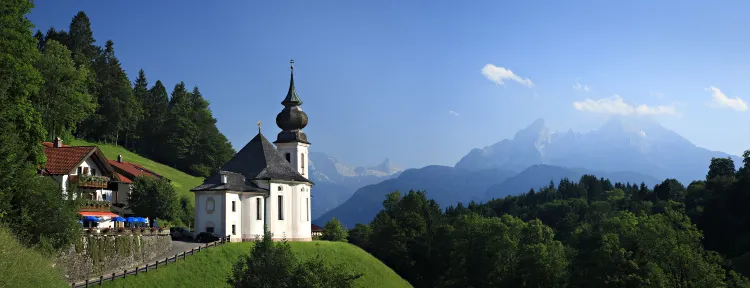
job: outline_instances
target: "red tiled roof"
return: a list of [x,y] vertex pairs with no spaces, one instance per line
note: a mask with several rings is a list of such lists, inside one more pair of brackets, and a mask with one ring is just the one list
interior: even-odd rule
[[119,173],[116,173],[120,179],[120,182],[127,183],[132,183],[132,180],[123,175]]
[[97,148],[94,146],[66,146],[55,148],[53,148],[51,142],[43,142],[44,150],[47,160],[46,166],[45,167],[49,174],[56,175],[68,174],[82,162],[89,155]]
[[108,160],[109,164],[114,168],[121,174],[130,178],[134,178],[142,175],[146,175],[158,178],[162,178],[164,177],[137,164],[128,162],[119,162],[115,160]]
[[106,217],[119,217],[119,215],[109,212],[79,212],[77,213],[83,216],[87,216]]
[[316,224],[311,224],[311,231],[323,231],[324,229],[319,226],[315,225]]

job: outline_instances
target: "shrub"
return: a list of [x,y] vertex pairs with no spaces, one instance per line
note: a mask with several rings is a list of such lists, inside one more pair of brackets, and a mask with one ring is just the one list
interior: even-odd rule
[[107,227],[102,230],[103,234],[108,234],[110,233],[112,229],[108,227]]
[[346,241],[348,234],[338,219],[333,218],[323,226],[324,230],[322,236],[323,240],[334,241]]
[[118,233],[123,233],[125,232],[125,228],[123,227],[118,227],[117,230]]
[[262,239],[255,244],[248,255],[241,256],[232,269],[232,273],[227,281],[231,286],[240,288],[249,287],[317,287],[346,288],[353,287],[353,281],[361,276],[348,274],[344,268],[328,266],[319,256],[304,262],[300,262],[291,251],[291,247],[286,241],[278,242],[273,242],[271,233],[266,231]]

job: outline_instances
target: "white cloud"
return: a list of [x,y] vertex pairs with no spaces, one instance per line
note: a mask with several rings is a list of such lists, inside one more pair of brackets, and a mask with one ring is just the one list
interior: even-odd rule
[[728,97],[718,88],[712,86],[704,90],[708,91],[712,91],[712,100],[707,104],[711,107],[716,108],[721,108],[725,107],[733,109],[737,111],[746,111],[748,108],[748,104],[738,97],[730,98]]
[[448,113],[449,114],[457,117],[461,115],[460,114],[452,110],[449,110]]
[[581,90],[589,93],[590,89],[587,85],[583,85],[577,82],[576,83],[573,87],[576,90]]
[[623,101],[622,97],[618,95],[615,95],[611,97],[596,100],[588,99],[573,103],[574,108],[580,111],[599,113],[629,115],[664,115],[677,116],[681,115],[677,111],[674,105],[664,106],[650,106],[643,104],[636,106],[630,104]]
[[511,80],[528,87],[532,87],[534,85],[532,81],[527,78],[525,79],[517,75],[510,70],[503,67],[498,67],[492,64],[486,64],[482,69],[482,74],[488,79],[500,85],[504,85],[504,80]]

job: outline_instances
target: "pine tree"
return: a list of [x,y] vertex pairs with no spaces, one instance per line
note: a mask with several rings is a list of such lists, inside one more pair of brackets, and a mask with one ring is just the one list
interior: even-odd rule
[[126,141],[128,133],[132,133],[135,129],[135,123],[140,117],[140,107],[135,99],[129,80],[114,52],[113,41],[107,40],[103,54],[97,60],[96,67],[97,79],[100,86],[98,99],[99,109],[94,120],[95,132],[106,142],[118,142],[123,135]]
[[88,17],[83,11],[79,11],[72,19],[69,29],[69,36],[68,47],[72,52],[73,58],[77,65],[90,65],[95,59],[97,55],[97,48],[96,48],[90,21]]
[[146,79],[145,73],[142,68],[139,72],[138,77],[134,83],[133,88],[133,95],[140,111],[140,117],[136,118],[135,129],[130,135],[129,140],[126,140],[131,143],[132,147],[138,147],[137,142],[141,140],[143,136],[141,132],[145,123],[144,120],[149,117],[148,113],[149,113],[148,109],[145,109],[144,104],[148,100],[149,94],[148,87],[148,83]]
[[163,129],[167,116],[169,101],[169,96],[167,91],[161,81],[157,80],[153,87],[149,90],[147,96],[142,102],[144,113],[144,119],[139,132],[141,141],[139,141],[138,150],[156,160],[163,161],[163,156],[158,152],[165,148],[164,141],[167,137],[163,137]]

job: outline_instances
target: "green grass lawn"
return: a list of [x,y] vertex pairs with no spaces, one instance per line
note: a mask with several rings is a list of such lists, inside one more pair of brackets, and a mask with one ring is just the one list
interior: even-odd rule
[[117,155],[122,155],[125,162],[131,162],[139,164],[146,168],[151,170],[171,180],[179,196],[187,195],[192,203],[195,199],[189,190],[201,184],[204,178],[200,177],[195,177],[163,164],[151,160],[147,158],[143,157],[120,146],[114,145],[88,142],[83,140],[76,139],[70,141],[65,145],[78,146],[98,146],[108,159],[117,159]]
[[52,267],[52,263],[35,250],[27,248],[20,244],[9,230],[0,226],[0,287],[69,287],[62,277],[58,270]]
[[[186,261],[181,260],[165,267],[135,276],[105,282],[105,286],[114,287],[229,287],[226,280],[231,272],[232,265],[236,262],[239,256],[250,253],[253,242],[241,242],[228,244],[197,253],[193,256],[188,256]],[[362,277],[356,280],[356,287],[385,287],[392,288],[412,286],[388,267],[370,254],[353,245],[341,242],[315,241],[312,242],[290,242],[293,252],[302,260],[310,258],[320,254],[327,263],[338,265],[352,273],[363,273]]]

